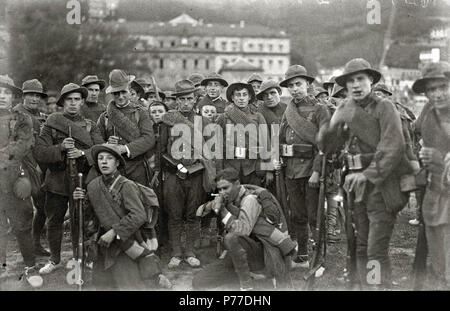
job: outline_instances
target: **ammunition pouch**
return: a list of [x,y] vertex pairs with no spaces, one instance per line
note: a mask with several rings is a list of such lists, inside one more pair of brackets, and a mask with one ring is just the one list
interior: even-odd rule
[[314,156],[314,150],[313,145],[309,144],[281,144],[280,147],[280,152],[281,156],[286,157],[295,158],[308,159],[312,159]]
[[347,167],[349,171],[360,171],[368,167],[373,158],[374,154],[372,153],[368,153],[366,154],[346,154],[345,156],[345,160]]

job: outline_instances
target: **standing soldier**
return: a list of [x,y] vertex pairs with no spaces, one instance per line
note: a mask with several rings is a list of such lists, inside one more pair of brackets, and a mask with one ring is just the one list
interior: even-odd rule
[[[183,215],[185,215],[187,226],[184,259],[191,267],[197,267],[201,264],[193,251],[195,238],[198,234],[199,224],[196,214],[197,207],[204,202],[205,192],[212,191],[215,174],[215,169],[210,161],[192,157],[192,151],[197,147],[193,141],[194,135],[203,138],[203,128],[197,128],[198,124],[193,121],[195,117],[200,118],[204,126],[208,123],[206,119],[196,115],[193,109],[195,102],[195,87],[191,80],[180,80],[175,85],[175,95],[179,107],[177,111],[170,111],[163,116],[163,126],[161,133],[165,177],[163,186],[165,203],[168,209],[169,238],[172,249],[171,259],[168,265],[169,268],[177,268],[181,262],[183,257],[181,237],[183,226]],[[190,135],[182,135],[187,133],[181,133],[181,136],[172,136],[171,132],[174,128],[181,125],[190,127]],[[183,151],[188,151],[189,156],[185,156],[184,152],[180,155],[173,152],[181,152],[173,145],[181,141],[183,142]],[[205,153],[201,150],[196,150],[201,155]]]
[[157,92],[159,96],[159,100],[164,101],[165,97],[165,95],[158,87],[156,92],[153,87],[146,92],[144,97],[145,97],[146,100],[148,105],[146,108],[148,109],[148,108],[153,102],[158,100],[158,99]]
[[204,105],[211,105],[215,106],[218,114],[222,114],[225,110],[225,109],[229,104],[229,102],[222,98],[221,95],[224,88],[228,86],[228,82],[220,75],[216,73],[210,73],[201,81],[201,86],[205,86],[206,94],[197,104],[197,108],[199,112]]
[[[263,83],[263,79],[262,78],[259,74],[255,73],[254,73],[252,74],[251,74],[247,81],[247,83],[251,85],[255,93],[256,94],[258,94],[260,92],[261,84]],[[262,104],[262,101],[258,99],[255,99],[254,101],[250,103],[250,108],[254,111],[258,111],[259,106]]]
[[101,114],[105,111],[105,105],[99,102],[99,96],[101,91],[105,88],[106,84],[104,80],[100,79],[95,75],[88,75],[82,79],[81,86],[86,88],[88,91],[88,95],[84,103],[81,108],[81,114],[84,118],[89,119],[96,122]]
[[202,98],[206,95],[205,86],[201,84],[201,83],[205,77],[202,74],[198,73],[191,73],[193,74],[189,75],[187,79],[193,82],[195,86],[196,90],[195,94],[196,98],[196,102],[195,109],[196,111],[200,112],[200,109],[198,108],[198,104]]
[[[145,92],[142,86],[133,79],[132,80],[130,84],[130,101],[131,105],[140,107],[145,110],[149,108],[145,105],[148,103],[144,100]],[[132,75],[131,78],[133,77]]]
[[[35,253],[38,256],[50,256],[50,253],[42,247],[40,240],[45,224],[46,219],[45,210],[45,193],[41,188],[43,181],[43,173],[45,174],[46,169],[45,165],[39,165],[33,156],[32,151],[25,156],[23,160],[23,164],[29,175],[34,177],[36,191],[33,191],[33,204],[36,209],[36,213],[33,219],[33,238]],[[17,105],[14,109],[30,116],[33,122],[33,129],[35,141],[36,141],[43,123],[45,122],[46,116],[38,110],[42,100],[47,98],[47,94],[43,90],[41,82],[36,79],[25,81],[22,86],[23,102]]]
[[166,91],[165,94],[164,104],[167,106],[168,110],[177,110],[177,108],[176,97],[174,96],[172,91]]
[[105,112],[100,117],[97,124],[104,140],[110,143],[119,145],[118,149],[124,157],[127,163],[122,174],[127,178],[146,186],[148,186],[152,177],[152,173],[146,160],[146,153],[150,151],[154,146],[155,142],[152,122],[148,112],[138,107],[130,105],[130,96],[131,82],[128,75],[123,71],[115,68],[109,75],[109,85],[105,93],[110,93],[115,97],[108,105]]
[[298,255],[293,260],[293,267],[309,268],[307,247],[309,234],[308,225],[312,233],[316,226],[319,191],[319,183],[321,158],[316,138],[319,129],[329,121],[329,114],[326,106],[319,103],[317,99],[308,94],[308,88],[315,79],[308,75],[306,69],[300,65],[293,65],[288,70],[280,86],[287,88],[293,98],[288,104],[281,123],[280,136],[280,142],[283,148],[282,155],[286,160],[286,186],[290,196],[289,200],[290,210],[292,217],[291,221],[292,227],[298,240]]
[[[104,142],[94,122],[81,116],[81,108],[84,99],[88,96],[88,90],[73,83],[69,83],[63,87],[57,105],[63,107],[63,112],[56,112],[49,116],[43,126],[34,149],[34,156],[39,163],[47,164],[48,168],[45,179],[44,188],[46,192],[46,198],[45,209],[47,217],[47,234],[51,255],[49,262],[38,272],[41,274],[48,274],[61,266],[61,246],[63,234],[63,224],[70,197],[77,183],[77,172],[87,175],[93,163],[90,151],[91,146]],[[75,217],[75,209],[73,204],[69,204],[70,221],[72,245],[75,257],[77,245],[78,229]]]
[[338,106],[331,119],[328,131],[321,131],[319,138],[324,147],[341,146],[345,143],[344,151],[346,166],[348,173],[345,178],[344,188],[347,192],[347,197],[356,232],[356,265],[361,285],[367,285],[367,261],[377,262],[379,268],[378,281],[369,285],[380,285],[384,287],[389,287],[391,283],[390,278],[389,243],[393,230],[397,213],[404,207],[407,201],[407,196],[400,190],[400,177],[412,171],[405,154],[405,142],[402,132],[401,120],[393,103],[387,99],[383,99],[373,94],[372,86],[380,80],[381,74],[372,68],[366,60],[359,58],[349,61],[345,66],[344,73],[336,79],[336,83],[348,89],[348,98]]
[[13,80],[7,76],[0,76],[0,193],[1,197],[0,204],[0,264],[2,265],[0,269],[0,275],[6,274],[7,220],[8,219],[18,243],[20,251],[23,257],[25,265],[24,273],[31,286],[42,286],[42,278],[37,279],[36,283],[30,282],[32,276],[36,276],[37,272],[35,265],[35,256],[33,252],[32,231],[33,208],[30,196],[31,194],[31,189],[21,181],[21,162],[24,156],[29,153],[34,142],[33,131],[33,124],[31,118],[26,114],[12,110],[12,106],[13,96],[18,96],[23,92],[15,86]]
[[449,291],[450,287],[450,175],[449,167],[450,157],[450,64],[445,62],[427,64],[423,69],[422,77],[414,82],[412,88],[415,93],[424,93],[429,100],[428,108],[423,110],[416,124],[416,129],[422,135],[423,146],[418,155],[428,172],[428,181],[424,198],[422,212],[425,225],[426,235],[433,274],[443,288]]

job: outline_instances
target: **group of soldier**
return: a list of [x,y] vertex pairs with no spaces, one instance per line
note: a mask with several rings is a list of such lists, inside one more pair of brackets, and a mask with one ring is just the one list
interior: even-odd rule
[[[288,283],[291,269],[310,269],[314,264],[310,254],[322,243],[339,241],[344,223],[347,233],[349,263],[346,268],[350,282],[364,288],[388,288],[392,285],[389,246],[397,216],[413,193],[421,200],[422,222],[425,226],[433,274],[438,282],[450,287],[450,65],[444,62],[427,64],[423,70],[423,76],[412,85],[413,92],[425,94],[430,100],[417,119],[408,109],[395,101],[387,86],[381,83],[383,76],[364,59],[356,58],[346,63],[343,74],[319,86],[302,65],[290,65],[283,81],[264,80],[255,73],[246,81],[229,84],[219,73],[195,74],[175,83],[173,92],[164,92],[158,88],[154,79],[138,78],[118,69],[111,70],[108,83],[94,75],[88,75],[78,84],[64,84],[56,103],[61,110],[44,116],[39,107],[48,96],[38,79],[25,81],[20,90],[8,76],[0,76],[0,257],[2,275],[7,274],[6,255],[8,226],[12,228],[25,264],[24,277],[33,287],[42,286],[42,277],[62,267],[61,248],[66,214],[69,210],[72,246],[76,258],[79,234],[87,241],[86,261],[93,264],[93,282],[97,288],[146,289],[150,281],[161,288],[171,288],[173,283],[161,272],[161,245],[170,251],[169,269],[174,269],[184,262],[194,268],[202,267],[193,278],[193,289],[215,288],[231,281],[244,291],[254,288],[255,280],[269,278]],[[210,244],[210,229],[214,218],[222,239],[223,249],[216,261],[203,267],[195,248]],[[377,284],[367,284],[367,261],[379,262],[381,275]],[[259,146],[277,141],[275,157],[263,157],[260,149],[249,144],[253,138]],[[84,230],[80,233],[74,202],[82,201],[84,212]],[[217,137],[205,130],[208,126],[221,134],[222,143],[211,146],[208,138]],[[44,267],[37,268],[35,256],[50,256]],[[255,127],[258,132],[232,131],[238,125]],[[50,252],[41,246],[41,236],[45,227]],[[282,87],[287,89],[291,97],[288,103],[281,102]],[[159,207],[149,216],[150,202]],[[188,129],[192,135],[185,136],[179,128]],[[259,133],[265,124],[267,130],[263,136]],[[99,101],[104,90],[105,104]],[[13,107],[14,98],[23,98]],[[353,242],[349,238],[349,231],[353,231]],[[201,137],[200,147],[194,140]],[[78,173],[84,176],[80,185]],[[327,207],[320,213],[324,201]]]

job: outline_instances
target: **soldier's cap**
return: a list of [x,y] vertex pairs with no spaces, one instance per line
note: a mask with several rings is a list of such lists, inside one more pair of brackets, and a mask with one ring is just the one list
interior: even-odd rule
[[382,83],[378,83],[373,89],[373,91],[380,91],[384,92],[390,96],[393,94],[389,89],[389,88],[386,84]]
[[175,84],[175,91],[173,94],[173,96],[177,97],[188,94],[193,93],[195,93],[196,89],[195,85],[194,84],[191,80],[185,79],[183,80],[177,81]]
[[250,102],[254,101],[256,97],[253,87],[251,85],[244,82],[238,82],[231,84],[227,89],[226,94],[227,100],[231,103],[233,103],[232,98],[232,96],[235,90],[244,88],[247,89],[251,98],[250,97]]
[[335,83],[333,87],[333,88],[332,92],[331,97],[335,98],[339,98],[346,89],[346,87],[343,87]]
[[258,74],[257,73],[253,73],[253,75],[252,73],[248,79],[247,78],[247,83],[249,83],[250,85],[250,83],[255,81],[257,82],[261,82],[261,83],[263,82],[263,78]]
[[139,77],[141,78],[136,78],[138,79],[134,80],[142,86],[147,85],[152,85],[152,82],[150,78],[146,77]]
[[49,96],[47,101],[46,104],[47,105],[56,104],[57,100],[56,101],[56,97],[52,96]]
[[95,168],[99,171],[100,171],[98,165],[98,154],[102,152],[107,152],[114,156],[115,158],[119,160],[120,164],[119,167],[125,167],[126,163],[124,159],[118,150],[118,145],[114,144],[104,143],[103,144],[99,144],[92,146],[91,150],[91,154],[93,159]]
[[305,67],[300,65],[294,65],[290,66],[285,74],[285,78],[284,80],[280,82],[280,86],[285,87],[287,87],[288,82],[292,79],[298,77],[305,79],[310,83],[311,83],[316,79],[313,77],[308,75]]
[[366,60],[362,58],[355,58],[346,63],[343,74],[335,78],[336,83],[341,86],[346,87],[346,82],[349,77],[355,74],[360,73],[365,73],[369,75],[373,78],[373,85],[379,82],[381,78],[381,73],[371,67],[370,63]]
[[166,91],[164,92],[165,96],[166,99],[170,98],[175,99],[176,97],[172,94],[175,92],[171,91]]
[[428,81],[436,79],[450,79],[450,63],[442,61],[435,63],[430,63],[424,66],[422,70],[422,77],[418,79],[414,82],[412,86],[412,90],[416,93],[423,93],[427,90],[425,88]]
[[263,98],[264,92],[270,89],[275,88],[281,96],[282,92],[281,88],[279,85],[276,81],[272,80],[266,80],[261,84],[259,92],[256,94],[256,98],[260,100],[264,99]]
[[164,102],[160,101],[153,101],[149,106],[149,108],[155,106],[164,106],[164,107],[166,111],[166,113],[169,109],[168,107]]
[[328,91],[321,87],[316,87],[314,90],[314,96],[317,98],[319,95],[324,94],[328,95]]
[[[145,99],[147,99],[150,94],[154,94],[156,93],[154,88],[153,86],[146,92],[145,93]],[[164,100],[166,96],[162,90],[158,88],[157,87],[157,92],[161,100]]]
[[206,86],[209,81],[217,81],[223,85],[225,87],[229,86],[228,85],[228,83],[220,74],[213,72],[208,74],[207,74],[203,80],[201,81],[201,85],[204,86]]
[[15,86],[13,79],[12,79],[7,75],[0,75],[0,87],[8,88],[9,89],[17,96],[23,95],[22,94],[22,90],[19,88]]
[[145,91],[141,84],[140,84],[137,82],[136,81],[135,76],[131,75],[129,75],[129,79],[131,80],[130,85],[131,88],[135,90],[138,94],[139,98],[143,98],[145,95]]
[[197,87],[202,84],[201,83],[205,77],[202,74],[198,73],[191,73],[193,74],[189,75],[187,79],[193,82],[196,87]]
[[99,79],[97,75],[87,75],[82,79],[81,86],[85,86],[85,87],[90,84],[97,84],[100,86],[100,90],[103,90],[106,86],[106,81],[102,79]]
[[88,94],[88,90],[84,87],[81,87],[78,85],[74,83],[70,83],[65,85],[64,85],[61,91],[60,96],[56,103],[59,106],[63,107],[64,105],[64,99],[67,95],[71,93],[78,92],[82,94],[82,98],[85,100]]
[[324,82],[322,85],[322,87],[326,90],[328,90],[329,87],[333,87],[335,83],[335,78],[336,77],[332,76],[329,81]]
[[42,84],[38,79],[31,79],[33,80],[28,80],[23,82],[22,88],[22,92],[23,94],[32,93],[36,93],[40,95],[44,98],[47,98],[48,96],[49,95],[45,92],[44,92]]
[[129,85],[133,79],[130,79],[133,77],[128,76],[123,70],[117,69],[115,69],[110,72],[109,77],[109,85],[106,89],[106,94],[128,90]]

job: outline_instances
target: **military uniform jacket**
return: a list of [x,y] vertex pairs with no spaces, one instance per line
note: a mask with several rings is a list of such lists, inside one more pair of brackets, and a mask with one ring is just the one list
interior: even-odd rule
[[92,121],[97,122],[100,116],[106,109],[105,105],[99,102],[97,103],[93,103],[85,102],[81,107],[80,113],[84,118],[92,120]]
[[96,125],[93,121],[84,118],[79,115],[73,116],[57,112],[50,115],[44,124],[36,143],[33,154],[35,158],[38,162],[47,163],[49,168],[46,173],[44,187],[45,190],[56,194],[67,196],[69,195],[69,183],[67,178],[66,153],[62,148],[61,144],[64,139],[68,137],[68,129],[70,125],[73,139],[74,138],[76,148],[84,151],[85,155],[76,160],[78,171],[87,174],[94,163],[91,154],[90,149],[93,145],[103,143],[104,141]]
[[221,114],[224,113],[225,109],[230,103],[226,100],[221,97],[215,100],[213,100],[208,96],[210,95],[206,95],[198,102],[197,107],[200,112],[201,110],[201,108],[206,105],[211,105],[216,107],[217,113],[217,114]]

